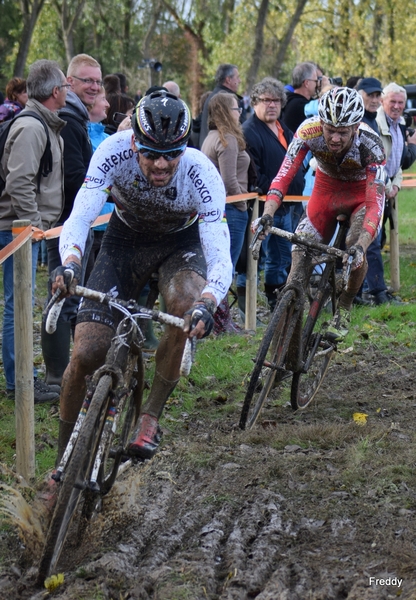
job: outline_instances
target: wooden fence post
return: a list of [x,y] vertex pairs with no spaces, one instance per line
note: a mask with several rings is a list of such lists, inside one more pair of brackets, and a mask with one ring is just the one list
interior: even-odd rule
[[[33,478],[35,474],[34,408],[33,367],[33,320],[32,297],[32,241],[30,237],[14,254],[14,308],[15,360],[15,386],[16,444],[16,471],[27,481]],[[31,221],[25,220],[13,221],[13,229],[21,229],[31,225]]]
[[[253,235],[250,229],[248,237],[247,258],[246,289],[246,299],[245,322],[245,329],[250,330],[256,330],[257,314],[257,277],[258,261],[253,259],[252,252],[249,248]],[[259,200],[255,199],[251,218],[253,221],[258,217],[259,209]]]
[[391,201],[391,217],[392,223],[390,227],[390,270],[391,286],[396,293],[400,288],[400,283],[399,244],[398,201],[398,194],[394,200],[395,201]]

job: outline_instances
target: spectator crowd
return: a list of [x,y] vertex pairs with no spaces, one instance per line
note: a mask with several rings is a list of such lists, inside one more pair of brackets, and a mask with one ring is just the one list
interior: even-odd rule
[[[15,77],[8,82],[0,109],[0,123],[11,122],[0,166],[0,173],[6,184],[0,198],[0,250],[12,242],[12,222],[18,219],[29,219],[34,227],[44,231],[63,225],[70,215],[78,192],[84,183],[91,157],[101,142],[118,131],[131,128],[130,118],[141,97],[141,91],[130,97],[126,77],[122,72],[103,76],[100,65],[91,55],[79,54],[72,59],[65,75],[56,62],[43,59],[31,64],[26,79]],[[223,181],[227,196],[239,196],[253,191],[265,196],[283,162],[297,130],[306,119],[317,115],[319,97],[335,85],[314,62],[301,62],[293,69],[291,83],[285,84],[271,77],[265,77],[242,95],[238,93],[241,83],[238,67],[232,64],[221,64],[217,69],[214,88],[201,97],[200,112],[193,120],[193,131],[188,144],[205,154],[215,166]],[[355,88],[363,99],[365,110],[362,127],[368,127],[380,136],[387,157],[384,223],[388,220],[402,183],[402,171],[409,168],[416,159],[416,134],[407,129],[403,117],[407,97],[405,89],[392,81],[384,85],[370,73],[370,77],[350,77],[345,87]],[[240,311],[240,322],[233,322],[227,295],[217,308],[213,333],[239,332],[245,311],[247,235],[251,220],[252,204],[243,197],[227,203],[225,211],[230,235],[230,252],[234,275],[233,287]],[[45,379],[41,380],[34,368],[35,403],[58,402],[62,377],[70,358],[70,350],[78,309],[78,300],[72,296],[66,299],[54,335],[47,334],[42,323],[42,352],[45,365]],[[287,281],[291,267],[291,243],[276,236],[268,236],[263,243],[259,274],[270,310],[274,309],[278,294]],[[354,301],[358,305],[400,303],[401,299],[392,294],[385,282],[381,251],[386,239],[383,228],[369,247],[367,255],[368,269],[366,278]],[[4,306],[2,352],[7,398],[15,399],[13,261],[12,256],[3,263]],[[42,243],[34,242],[32,248],[32,291],[35,287],[36,268],[46,262],[49,274],[61,265],[58,237]],[[306,156],[303,166],[291,183],[288,195],[308,197],[315,182],[316,162],[312,156]],[[283,202],[273,216],[274,226],[291,232],[295,231],[307,202]],[[103,225],[91,229],[82,261],[82,281],[87,282],[107,227]],[[180,99],[180,89],[176,81],[167,81],[161,86],[152,86],[143,96],[160,89]],[[150,323],[146,327],[147,350],[154,350],[158,345]],[[101,214],[111,213],[116,205],[110,192]],[[49,169],[39,168],[48,154]],[[66,414],[61,414],[61,427],[65,427]],[[148,291],[146,287],[140,300],[145,301]]]

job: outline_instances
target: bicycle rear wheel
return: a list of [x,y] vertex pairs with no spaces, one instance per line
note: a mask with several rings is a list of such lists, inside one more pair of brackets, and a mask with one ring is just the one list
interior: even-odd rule
[[38,583],[40,584],[55,570],[68,534],[69,528],[82,494],[87,485],[87,481],[96,453],[100,437],[105,414],[103,406],[107,399],[112,386],[112,378],[108,374],[100,379],[83,422],[74,448],[65,470],[53,516],[49,528],[38,571]]
[[302,332],[302,368],[293,374],[291,389],[291,405],[293,410],[303,410],[310,404],[315,397],[327,372],[335,348],[334,344],[325,339],[325,327],[320,316],[324,307],[328,304],[333,288],[329,279],[336,276],[333,264],[327,264],[315,295],[312,301]]
[[299,316],[298,299],[298,293],[294,288],[284,292],[275,309],[262,340],[255,362],[255,366],[251,375],[240,418],[239,427],[251,429],[255,424],[261,410],[275,383],[280,381],[289,373],[283,368],[289,344]]

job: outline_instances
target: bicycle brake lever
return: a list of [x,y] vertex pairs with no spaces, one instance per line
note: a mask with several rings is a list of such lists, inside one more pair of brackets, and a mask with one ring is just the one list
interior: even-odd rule
[[249,247],[252,251],[257,242],[260,234],[264,229],[264,225],[260,224],[259,225],[255,233],[254,233],[252,241]]
[[58,289],[57,289],[51,298],[47,305],[43,311],[42,315],[45,316],[47,315],[53,305],[57,302],[60,297],[62,293],[62,290]]
[[347,261],[346,266],[345,272],[344,279],[345,284],[347,284],[350,276],[352,265],[354,257],[354,254],[349,254]]

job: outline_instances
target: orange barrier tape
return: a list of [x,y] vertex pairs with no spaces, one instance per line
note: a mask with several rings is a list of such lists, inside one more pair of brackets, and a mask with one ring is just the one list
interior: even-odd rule
[[[260,196],[255,193],[248,193],[246,194],[242,194],[230,196],[226,197],[226,203],[232,203],[244,200],[258,199],[264,202],[268,198],[265,196]],[[288,195],[284,197],[284,202],[301,202],[309,200],[309,196],[292,195]]]
[[32,237],[32,230],[31,226],[21,228],[21,227],[12,230],[13,235],[18,234],[16,238],[4,248],[0,252],[0,264],[1,264],[23,245],[26,241]]
[[[24,230],[31,230],[32,239],[35,241],[40,241],[44,239],[53,239],[59,237],[62,230],[62,226],[59,226],[46,231],[43,231],[36,227],[22,228],[17,228],[13,229],[14,236]],[[263,202],[266,201],[266,196],[259,196],[256,192],[236,195],[226,197],[226,203],[232,203],[244,200],[258,199]],[[98,217],[91,226],[92,228],[96,226],[108,223],[112,213],[107,213]],[[284,202],[295,202],[308,201],[309,196],[291,196],[289,195],[284,197]],[[2,259],[0,258],[0,264],[14,252],[18,247],[13,246],[12,250],[6,253]],[[15,240],[0,252],[0,257],[1,257],[6,250],[14,244]],[[22,244],[27,239],[26,237]]]
[[402,181],[401,186],[403,188],[412,188],[416,187],[416,179],[406,179]]

